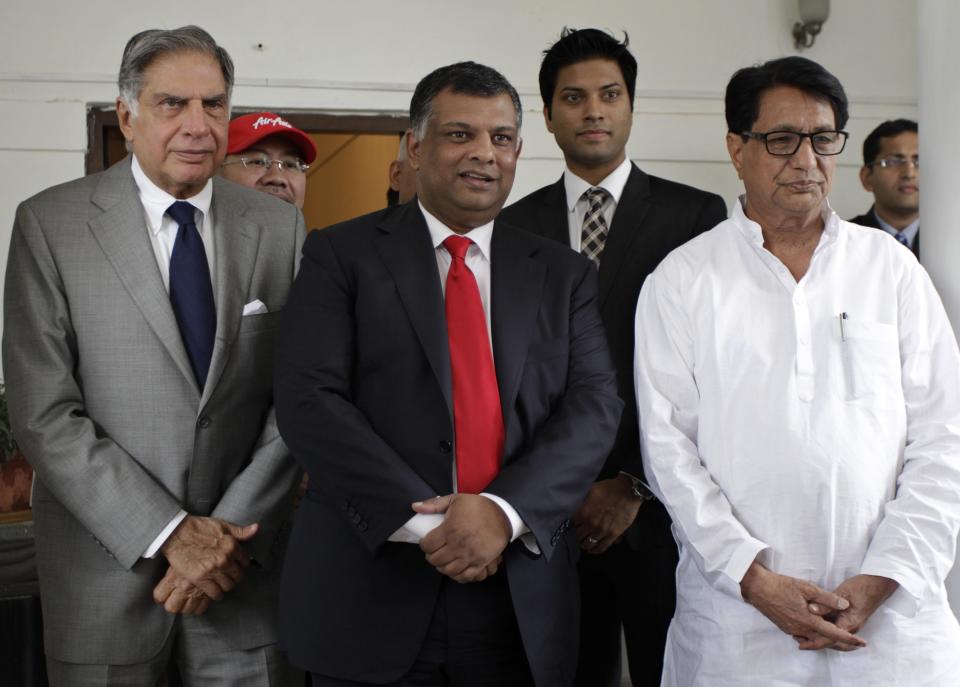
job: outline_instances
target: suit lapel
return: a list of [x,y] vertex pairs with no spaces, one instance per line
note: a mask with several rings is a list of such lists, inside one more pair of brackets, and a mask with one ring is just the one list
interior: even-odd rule
[[451,371],[442,292],[439,279],[435,252],[426,223],[417,203],[408,203],[387,216],[378,227],[382,233],[375,245],[380,256],[393,278],[401,301],[445,398],[452,423],[453,411]]
[[[520,379],[541,300],[546,271],[544,264],[530,257],[536,249],[524,240],[525,235],[508,229],[498,230],[495,223],[491,248],[491,316],[494,359],[501,404],[505,410],[513,406],[518,392]],[[504,418],[509,418],[511,414],[504,412]]]
[[631,165],[631,171],[616,208],[604,250],[601,257],[599,273],[599,306],[602,308],[619,271],[625,262],[632,245],[641,236],[643,221],[651,206],[649,177],[635,165]]
[[105,173],[92,196],[93,203],[104,210],[103,214],[89,222],[89,226],[93,235],[134,302],[181,372],[200,394],[180,333],[149,237],[142,204],[130,168],[130,157],[127,161],[116,165]]
[[215,176],[211,208],[214,236],[215,268],[214,288],[217,311],[216,337],[207,379],[201,401],[201,405],[206,402],[221,377],[232,346],[237,335],[257,256],[261,230],[259,225],[245,217],[247,205],[242,195]]
[[550,187],[544,195],[544,202],[538,209],[537,221],[542,230],[542,235],[565,245],[570,245],[569,213],[566,201],[566,192],[563,175],[560,180]]

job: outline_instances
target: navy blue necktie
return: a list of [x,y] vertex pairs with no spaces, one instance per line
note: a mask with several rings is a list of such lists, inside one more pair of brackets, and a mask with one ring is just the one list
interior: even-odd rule
[[203,243],[195,222],[195,207],[184,201],[176,201],[165,212],[178,223],[179,227],[169,265],[169,293],[172,306],[193,371],[200,388],[204,387],[211,360],[216,328],[216,314],[210,272]]
[[911,248],[910,241],[904,233],[898,231],[895,235],[896,239],[907,248]]

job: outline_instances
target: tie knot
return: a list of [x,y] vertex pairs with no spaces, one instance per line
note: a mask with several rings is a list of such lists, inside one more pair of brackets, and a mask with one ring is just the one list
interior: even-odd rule
[[593,187],[584,192],[584,195],[590,205],[602,205],[605,201],[609,194],[606,190],[600,187]]
[[473,242],[468,238],[457,235],[452,235],[444,240],[443,245],[451,256],[463,260],[469,247]]
[[195,207],[186,201],[176,201],[167,208],[166,214],[170,216],[180,225],[191,224],[195,224]]

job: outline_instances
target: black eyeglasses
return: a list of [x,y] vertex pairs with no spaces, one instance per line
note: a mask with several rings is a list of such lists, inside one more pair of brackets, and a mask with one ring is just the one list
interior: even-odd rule
[[824,156],[837,155],[843,151],[848,135],[846,131],[831,130],[808,133],[802,133],[791,131],[772,131],[763,133],[748,131],[741,134],[745,138],[763,141],[769,154],[776,156],[792,156],[797,152],[804,138],[809,138],[815,153]]
[[906,157],[898,156],[889,158],[875,160],[868,165],[870,167],[891,168],[897,170],[905,166],[909,163],[913,165],[914,168],[919,169],[920,165],[919,158],[918,156]]

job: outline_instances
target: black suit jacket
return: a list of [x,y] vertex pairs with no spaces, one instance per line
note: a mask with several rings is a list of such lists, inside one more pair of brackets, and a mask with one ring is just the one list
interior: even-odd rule
[[[625,406],[615,444],[608,456],[599,479],[615,477],[621,470],[642,478],[643,470],[640,454],[638,421],[633,380],[634,324],[637,299],[644,280],[670,251],[724,220],[728,214],[721,196],[646,174],[633,164],[631,171],[616,209],[599,267],[599,304],[617,374],[618,389]],[[504,220],[570,247],[569,224],[564,182],[562,176],[558,182],[535,191],[504,210],[501,216]],[[634,526],[628,531],[626,539],[634,548],[651,544],[674,546],[665,509],[658,503],[641,508]]]
[[[863,226],[882,229],[875,212],[873,205],[865,214],[852,218],[847,221]],[[919,260],[919,252],[920,236],[919,230],[914,239],[911,249]]]
[[[414,202],[311,233],[305,244],[302,265],[284,314],[276,383],[277,416],[283,438],[310,475],[310,488],[298,511],[284,571],[281,604],[282,640],[293,662],[315,672],[350,680],[380,682],[396,680],[411,666],[428,626],[441,580],[417,546],[386,541],[413,515],[410,503],[452,491],[453,422],[449,356],[442,293],[434,249],[419,205]],[[512,504],[534,535],[543,554],[535,557],[517,540],[504,551],[504,565],[529,662],[538,685],[564,685],[573,675],[577,643],[576,540],[566,534],[567,518],[576,510],[610,449],[622,407],[596,301],[596,275],[587,260],[550,242],[496,222],[491,247],[491,312],[494,358],[505,426],[503,469],[487,490]]]

